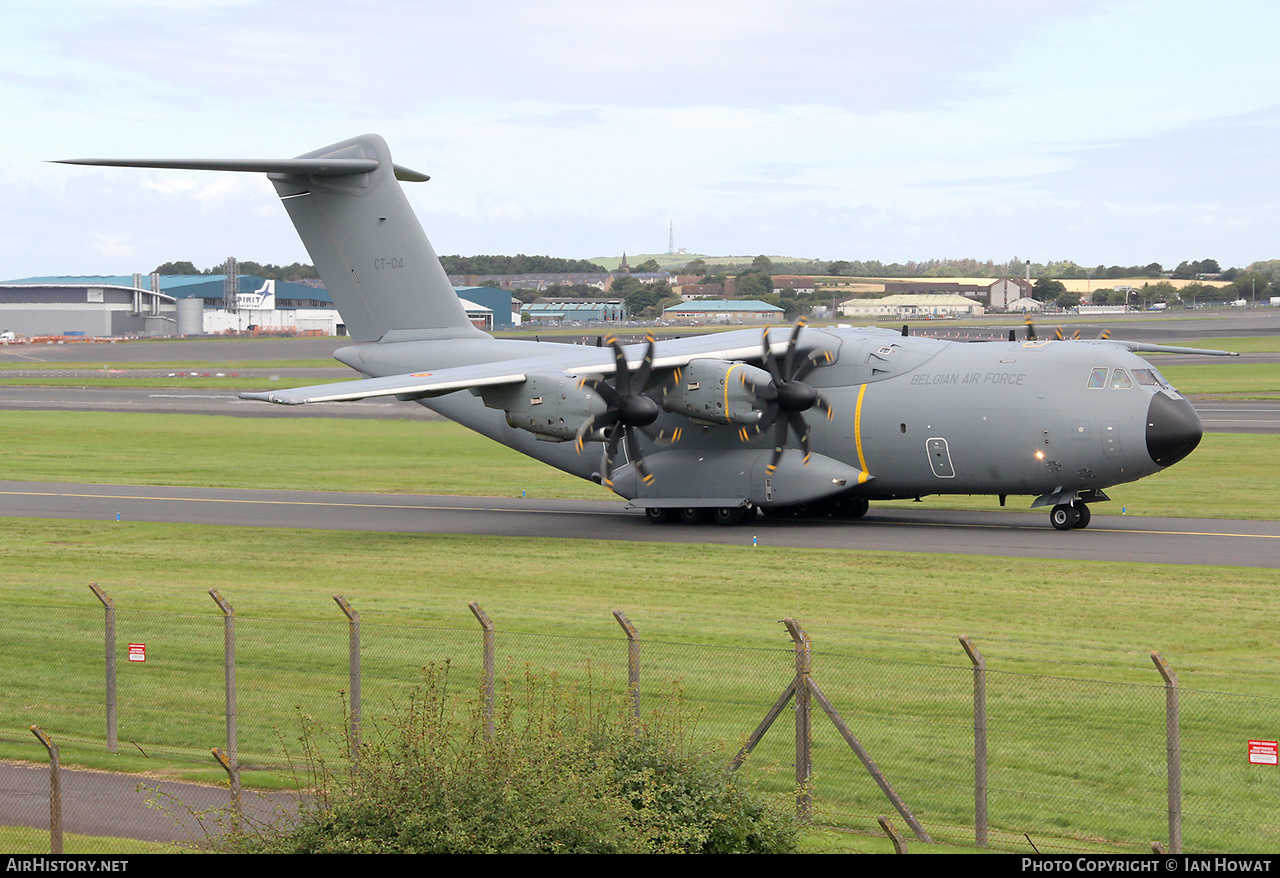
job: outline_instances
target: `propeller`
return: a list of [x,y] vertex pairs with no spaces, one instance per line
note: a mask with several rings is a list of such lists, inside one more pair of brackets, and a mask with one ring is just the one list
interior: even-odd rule
[[[654,478],[645,465],[635,430],[649,427],[659,416],[662,410],[657,402],[642,392],[651,375],[656,343],[653,335],[647,335],[647,349],[640,367],[632,374],[620,343],[612,335],[605,340],[614,350],[616,367],[612,386],[600,378],[583,378],[578,386],[588,388],[601,397],[607,407],[604,413],[589,417],[578,430],[575,448],[581,454],[586,437],[596,430],[605,430],[606,452],[602,483],[607,487],[612,487],[611,477],[619,446],[625,441],[628,455],[646,485],[653,484]],[[657,439],[666,439],[665,434],[658,434]],[[678,430],[671,440],[678,439]]]
[[803,416],[803,412],[815,407],[824,412],[829,420],[834,416],[830,404],[811,386],[803,381],[818,366],[830,364],[833,360],[831,353],[825,350],[816,351],[797,361],[797,344],[800,333],[806,322],[802,317],[793,328],[781,366],[772,352],[766,327],[763,339],[763,362],[772,379],[768,385],[750,385],[757,399],[765,403],[762,417],[754,428],[741,428],[740,439],[746,441],[771,427],[775,428],[775,447],[768,469],[770,473],[776,470],[782,456],[789,429],[794,431],[799,439],[806,466],[809,459],[809,439],[810,429]]
[[[1060,326],[1055,328],[1053,339],[1057,340],[1082,340],[1082,331],[1078,329],[1068,338],[1065,334]],[[1037,341],[1037,336],[1035,326],[1031,315],[1027,314],[1025,321],[1027,328],[1027,341]],[[1109,329],[1103,329],[1096,338],[1099,340],[1109,339],[1111,334]],[[1014,331],[1010,329],[1009,336],[1009,341],[1015,341]]]

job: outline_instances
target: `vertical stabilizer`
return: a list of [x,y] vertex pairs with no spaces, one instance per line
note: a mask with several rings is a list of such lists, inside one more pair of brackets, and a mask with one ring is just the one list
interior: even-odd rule
[[[354,341],[454,338],[483,335],[471,323],[402,190],[387,145],[379,135],[364,135],[299,156],[298,160],[376,160],[376,167],[368,172],[341,174],[274,173],[269,175]],[[409,180],[423,177],[403,171]]]
[[426,181],[426,175],[393,164],[388,147],[380,136],[369,134],[329,146],[293,159],[68,159],[61,163],[102,166],[254,172],[268,173],[354,341],[363,341],[488,337],[472,325],[397,181]]

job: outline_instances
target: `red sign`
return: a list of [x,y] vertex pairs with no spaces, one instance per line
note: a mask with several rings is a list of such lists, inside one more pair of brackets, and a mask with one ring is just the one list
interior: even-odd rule
[[1277,765],[1280,754],[1280,748],[1277,741],[1250,740],[1248,744],[1249,764],[1272,765]]
[[144,643],[130,643],[128,646],[128,661],[133,662],[146,662],[146,647]]

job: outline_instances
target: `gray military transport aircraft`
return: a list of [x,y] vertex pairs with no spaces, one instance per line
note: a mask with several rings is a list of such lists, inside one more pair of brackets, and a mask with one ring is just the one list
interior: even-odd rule
[[286,160],[78,159],[66,163],[132,167],[262,172],[268,174],[355,342],[334,357],[367,377],[357,381],[241,395],[284,405],[390,396],[422,404],[492,439],[574,475],[606,485],[653,521],[740,523],[765,514],[861,517],[871,501],[957,494],[1031,495],[1060,531],[1088,526],[1090,503],[1107,500],[1104,489],[1158,472],[1187,456],[1201,439],[1201,423],[1192,405],[1135,352],[1216,353],[1115,340],[1016,340],[976,343],[942,341],[880,329],[751,329],[609,348],[495,339],[472,325],[397,181],[426,181],[428,176],[395,164],[382,137],[365,135]]

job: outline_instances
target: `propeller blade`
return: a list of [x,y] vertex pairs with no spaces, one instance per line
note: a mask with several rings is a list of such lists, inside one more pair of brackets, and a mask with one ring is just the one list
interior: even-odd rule
[[792,380],[797,381],[801,381],[811,373],[815,367],[828,365],[835,360],[829,351],[823,350],[811,354],[800,366],[796,373],[792,376]]
[[790,413],[788,417],[789,426],[794,430],[799,437],[801,449],[803,456],[803,467],[808,465],[810,454],[809,445],[810,433],[810,429],[802,416],[798,413]]
[[783,454],[788,428],[788,421],[785,417],[777,421],[775,432],[775,445],[770,463],[767,467],[767,472],[772,473],[776,470]]
[[608,340],[614,351],[615,359],[615,367],[614,386],[619,397],[631,395],[630,373],[622,347],[615,337],[611,336]]
[[815,403],[815,407],[824,412],[826,415],[828,422],[832,420],[834,415],[834,411],[826,399],[820,394],[819,394]]
[[646,353],[639,370],[635,376],[634,385],[636,392],[642,392],[648,382],[651,375],[655,352],[656,345],[656,341],[653,335],[651,333],[646,334],[647,342]]
[[625,428],[625,436],[628,455],[645,485],[652,485],[655,479],[645,464],[640,450],[638,441],[635,436],[635,431],[631,428]]
[[786,375],[794,379],[794,373],[793,368],[798,339],[801,329],[807,324],[807,320],[801,316],[797,321],[792,331],[786,351],[783,372]]
[[1031,341],[1037,340],[1035,328],[1032,316],[1028,313],[1025,319],[1025,323],[1027,328],[1027,339]]
[[784,379],[779,371],[769,343],[769,328],[766,327],[763,337],[763,360],[765,368],[770,374],[775,384],[781,384]]
[[605,466],[602,475],[602,483],[607,487],[613,487],[611,478],[613,471],[619,443],[626,432],[625,426],[620,423],[615,423],[608,434],[605,457]]
[[620,397],[613,387],[612,387],[600,379],[592,378],[584,378],[579,383],[579,389],[587,388],[598,394],[605,402],[610,409],[614,409],[620,404]]

